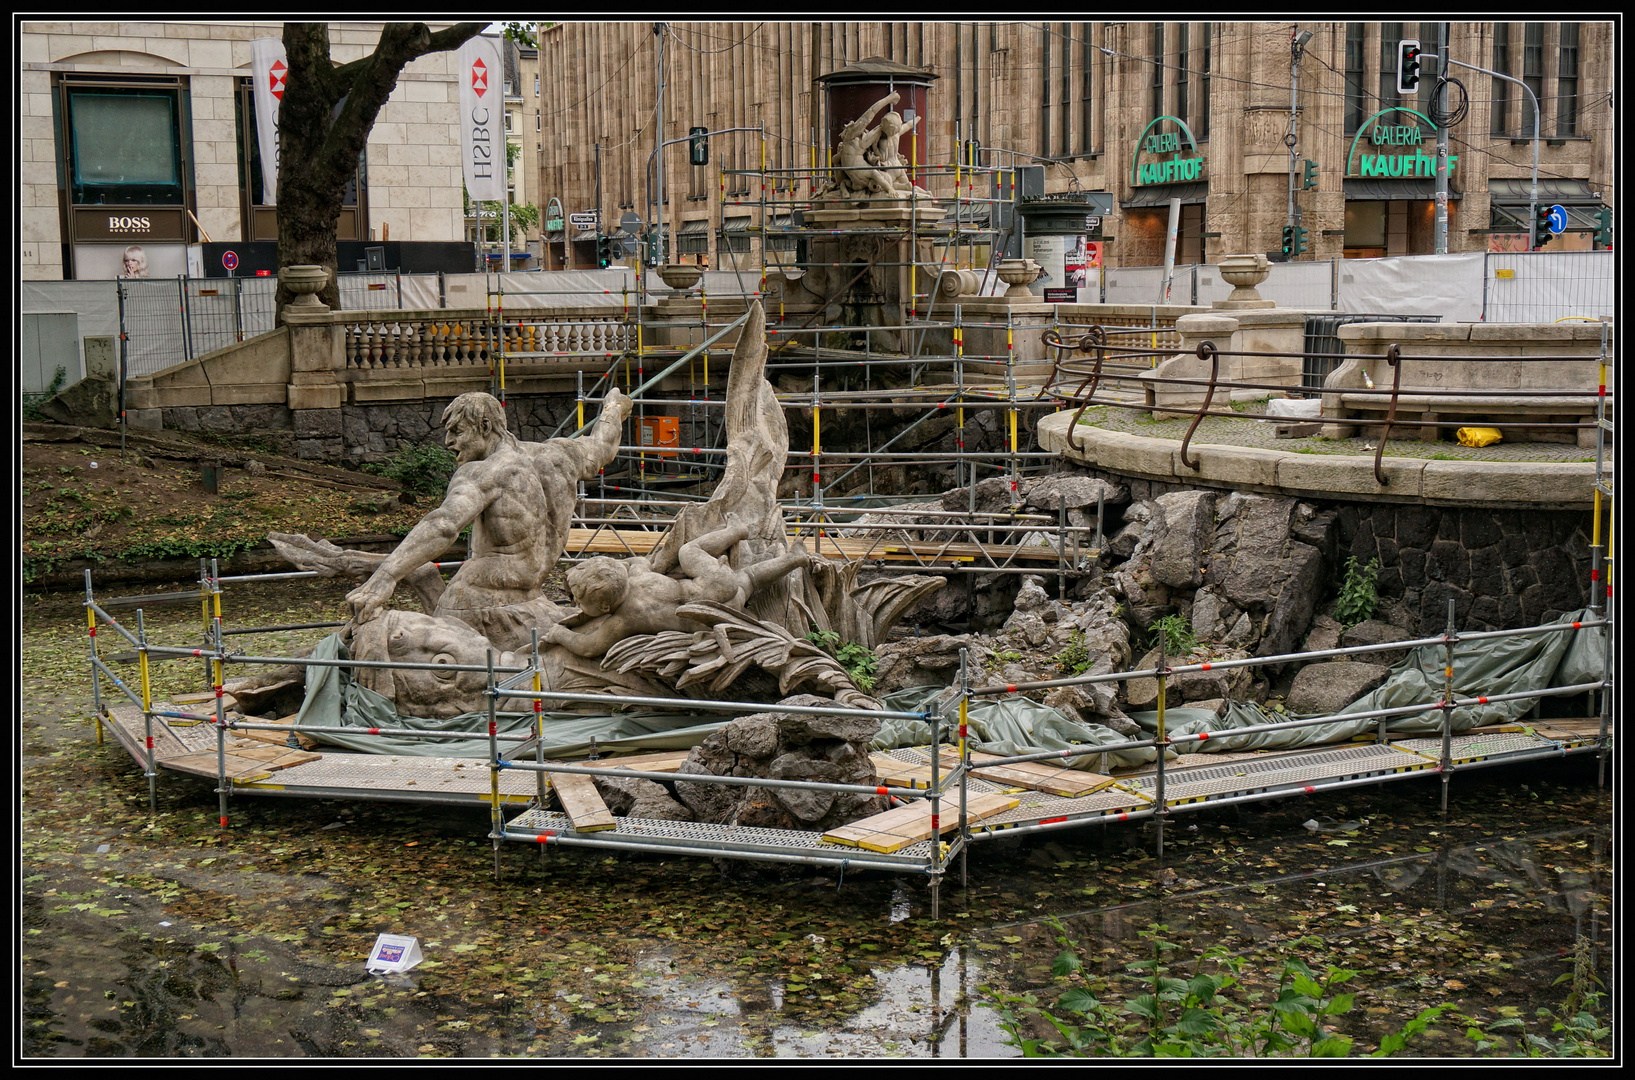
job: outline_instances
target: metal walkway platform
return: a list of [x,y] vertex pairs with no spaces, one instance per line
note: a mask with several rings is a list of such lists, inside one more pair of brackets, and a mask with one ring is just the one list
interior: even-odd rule
[[[822,833],[621,817],[615,829],[578,833],[566,814],[538,805],[539,773],[505,769],[498,778],[501,804],[527,808],[504,825],[504,840],[620,849],[661,854],[788,861],[842,868],[926,872],[947,862],[928,839],[887,855],[826,841]],[[1183,755],[1166,765],[1162,800],[1167,811],[1182,812],[1216,804],[1265,800],[1437,774],[1442,740],[1419,737],[1284,751]],[[492,775],[484,759],[360,754],[322,749],[320,758],[231,779],[234,794],[391,801],[491,807]],[[1085,796],[1065,797],[967,777],[971,794],[1004,793],[1019,800],[1017,807],[969,824],[971,843],[1035,831],[1128,821],[1153,816],[1158,810],[1158,775],[1151,768],[1114,777],[1113,784]],[[1597,751],[1597,735],[1590,724],[1542,722],[1526,729],[1517,724],[1452,737],[1451,758],[1456,767],[1507,764]],[[153,718],[156,769],[215,780],[215,728],[208,723],[181,723]],[[146,739],[141,710],[132,705],[112,708],[106,724],[138,765],[146,768]],[[929,766],[931,756],[923,747],[890,751],[900,761]],[[228,752],[269,747],[228,732]],[[954,810],[954,789],[945,785],[946,811]],[[617,757],[603,762],[618,768]]]

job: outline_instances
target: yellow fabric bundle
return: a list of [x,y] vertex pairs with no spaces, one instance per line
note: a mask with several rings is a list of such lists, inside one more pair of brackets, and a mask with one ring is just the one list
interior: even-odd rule
[[1497,443],[1502,440],[1502,434],[1498,429],[1489,427],[1460,427],[1456,433],[1459,444],[1466,447],[1479,448]]

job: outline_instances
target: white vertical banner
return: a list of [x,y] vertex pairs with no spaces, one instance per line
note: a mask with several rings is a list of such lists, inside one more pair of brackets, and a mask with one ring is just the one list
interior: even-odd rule
[[275,205],[279,158],[278,117],[280,102],[287,84],[288,67],[284,44],[279,38],[259,38],[251,41],[255,108],[265,205]]
[[461,137],[464,180],[469,197],[475,201],[504,201],[506,197],[503,74],[498,39],[478,37],[465,42],[458,54],[462,127]]

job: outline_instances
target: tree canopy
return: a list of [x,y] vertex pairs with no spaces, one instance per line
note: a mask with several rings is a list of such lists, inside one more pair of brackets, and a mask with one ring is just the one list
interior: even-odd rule
[[[457,48],[486,29],[488,23],[462,23],[434,32],[424,23],[386,23],[373,53],[339,66],[330,57],[329,26],[324,23],[285,23],[283,35],[289,78],[279,111],[280,162],[278,186],[279,266],[317,264],[331,271],[331,279],[318,298],[332,307],[338,307],[336,235],[345,187],[353,175],[379,111],[394,90],[403,67],[422,56]],[[280,282],[277,303],[279,310],[294,296]]]

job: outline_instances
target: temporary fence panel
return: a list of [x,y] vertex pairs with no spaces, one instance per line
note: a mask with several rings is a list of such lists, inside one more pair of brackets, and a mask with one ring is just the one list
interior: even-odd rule
[[354,273],[337,273],[340,310],[352,311],[398,310],[402,308],[399,280],[397,273]]
[[188,278],[167,279],[121,279],[116,283],[119,291],[121,327],[124,338],[127,377],[149,375],[186,361],[189,355],[183,300]]
[[1206,306],[1228,299],[1234,288],[1221,277],[1219,267],[1213,264],[1202,264],[1192,268],[1194,304]]
[[[1163,277],[1163,267],[1129,267],[1107,268],[1104,302],[1111,304],[1158,304]],[[1175,302],[1182,303],[1190,302],[1186,297]]]
[[1339,267],[1337,309],[1343,312],[1365,312],[1386,311],[1403,314],[1440,315],[1445,322],[1472,322],[1482,319],[1482,283],[1484,252],[1344,260]]
[[119,315],[117,281],[108,280],[59,281],[21,281],[21,313],[42,312],[74,312],[78,318],[78,332],[82,337],[115,335],[119,334]]
[[1270,264],[1268,278],[1256,288],[1260,296],[1284,308],[1325,311],[1333,309],[1332,285],[1333,265],[1326,261],[1300,261]]
[[1490,253],[1486,259],[1486,299],[1485,322],[1549,322],[1569,318],[1597,319],[1614,314],[1616,265],[1613,251]]
[[447,307],[440,275],[434,274],[404,274],[401,279],[401,303],[404,310],[419,311]]
[[[486,307],[488,291],[503,285],[505,308],[548,307],[622,307],[628,300],[633,304],[637,287],[635,271],[623,266],[597,270],[574,270],[461,275],[447,274],[448,307]],[[655,275],[648,287],[661,290]]]

